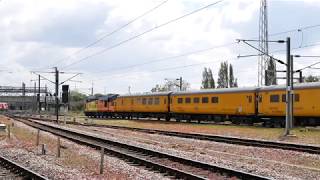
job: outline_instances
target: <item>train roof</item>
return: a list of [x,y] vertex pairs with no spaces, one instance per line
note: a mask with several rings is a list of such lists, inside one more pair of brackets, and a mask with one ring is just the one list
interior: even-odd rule
[[137,94],[131,94],[121,95],[118,97],[136,97],[151,96],[166,96],[170,94],[171,93],[173,92],[154,92],[156,93],[151,93]]
[[215,93],[220,94],[225,93],[229,93],[246,92],[253,92],[258,88],[254,87],[246,87],[242,88],[229,88],[213,89],[206,89],[194,91],[187,91],[175,92],[171,94],[174,95],[181,95],[198,94],[208,94]]
[[88,102],[94,101],[98,99],[96,96],[88,96],[86,99],[87,103]]
[[116,94],[106,94],[108,95],[104,95],[98,98],[98,100],[108,101],[111,100],[118,98],[116,97],[120,95]]
[[[311,82],[307,83],[301,83],[295,84],[293,85],[293,89],[309,89],[320,88],[320,82]],[[271,91],[280,90],[284,90],[286,89],[286,85],[275,85],[273,86],[260,87],[259,90],[260,91]]]

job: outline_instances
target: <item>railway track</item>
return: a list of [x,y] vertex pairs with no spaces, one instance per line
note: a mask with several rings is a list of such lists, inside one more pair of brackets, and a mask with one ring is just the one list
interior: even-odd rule
[[167,176],[172,176],[179,179],[215,179],[220,178],[224,179],[228,177],[239,179],[269,179],[269,178],[245,172],[232,169],[226,167],[222,167],[176,156],[146,148],[139,147],[128,144],[106,139],[100,136],[86,133],[82,131],[39,122],[18,118],[13,118],[30,126],[59,136],[67,139],[99,149],[100,148],[104,148],[106,153],[123,159],[135,165],[143,166],[150,170],[162,173]]
[[2,156],[0,156],[0,179],[12,179],[37,180],[45,180],[48,179],[44,177],[39,174],[24,167]]
[[[268,148],[272,148],[279,149],[303,152],[314,154],[320,154],[320,146],[315,146],[303,144],[298,144],[281,142],[261,140],[249,139],[243,139],[243,138],[223,136],[206,134],[191,133],[187,133],[171,131],[167,131],[151,129],[136,128],[130,127],[119,126],[107,125],[89,124],[85,124],[74,122],[68,122],[68,124],[71,124],[85,126],[89,126],[109,128],[115,129],[128,130],[147,133],[152,134],[157,134],[185,138],[190,138],[194,139],[203,140],[233,144],[248,146]],[[49,119],[35,118],[33,117],[29,119],[47,121],[52,122],[54,121]]]

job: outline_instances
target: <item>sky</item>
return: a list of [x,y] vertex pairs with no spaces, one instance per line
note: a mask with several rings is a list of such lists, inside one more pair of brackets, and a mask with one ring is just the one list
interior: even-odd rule
[[[259,18],[260,0],[226,0],[195,13],[163,26],[167,22],[218,1],[214,0],[116,0],[1,0],[0,5],[0,76],[0,86],[21,86],[22,82],[32,87],[37,76],[33,72],[39,72],[50,80],[54,80],[54,74],[45,72],[53,72],[53,66],[66,73],[60,75],[60,81],[64,81],[76,73],[82,73],[72,81],[66,82],[72,90],[77,90],[84,93],[90,93],[90,89],[93,83],[94,93],[128,93],[129,85],[131,93],[148,92],[157,84],[164,84],[166,79],[176,79],[181,77],[191,85],[191,89],[199,89],[201,85],[202,72],[205,67],[211,68],[216,82],[218,74],[220,63],[226,61],[234,66],[234,72],[240,87],[257,86],[258,57],[244,58],[237,58],[238,55],[245,55],[258,54],[258,52],[243,43],[236,43],[236,39],[257,39],[259,32]],[[291,37],[292,54],[320,56],[320,0],[268,0],[268,28],[270,41]],[[285,61],[285,44],[269,43],[269,50],[270,54]],[[296,58],[293,68],[298,69],[319,61],[320,58]],[[316,69],[306,69],[303,75],[320,75],[320,71]],[[53,87],[51,82],[43,80],[42,85],[46,84],[49,88]],[[273,34],[289,30],[296,30],[288,33]],[[118,31],[118,29],[135,19],[136,20]],[[156,7],[159,6],[142,17],[136,18]],[[87,48],[84,48],[98,40],[99,42]],[[282,65],[277,64],[277,69],[283,69]],[[280,72],[277,76],[285,76]],[[254,47],[259,45],[253,42]]]

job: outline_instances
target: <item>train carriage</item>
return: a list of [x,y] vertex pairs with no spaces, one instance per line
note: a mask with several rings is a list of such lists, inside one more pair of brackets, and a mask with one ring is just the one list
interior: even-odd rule
[[[294,92],[293,99],[294,103],[293,106],[294,110],[295,124],[302,124],[319,125],[320,123],[319,119],[320,115],[320,83],[305,83],[301,84],[294,84]],[[284,119],[286,112],[286,95],[285,86],[271,86],[267,87],[263,87],[258,90],[258,115],[261,117],[270,117],[269,121],[277,121],[275,123],[280,123],[283,127],[284,123]]]
[[164,92],[162,93],[143,94],[141,95],[127,95],[119,96],[116,100],[115,110],[117,115],[119,116],[126,117],[131,117],[129,118],[135,117],[139,118],[140,117],[155,117],[159,119],[162,118],[168,118],[169,110],[169,92]]
[[215,120],[224,119],[230,117],[244,117],[255,116],[257,110],[255,106],[256,102],[256,88],[231,88],[229,89],[220,89],[204,90],[192,92],[178,92],[172,93],[171,97],[171,101],[170,108],[171,112],[176,119],[197,120]]

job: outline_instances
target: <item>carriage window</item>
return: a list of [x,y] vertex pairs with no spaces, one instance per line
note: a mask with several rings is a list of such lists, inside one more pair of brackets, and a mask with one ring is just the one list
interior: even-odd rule
[[279,95],[270,95],[270,102],[275,103],[275,102],[279,102]]
[[282,102],[286,102],[286,94],[282,94]]
[[248,102],[251,103],[252,103],[252,96],[248,96]]
[[262,95],[259,95],[258,98],[259,103],[263,102],[262,101]]
[[153,103],[153,98],[149,98],[148,101],[148,105],[152,105]]
[[208,97],[202,97],[202,103],[208,103],[209,99],[208,101]]
[[104,101],[104,107],[107,107],[108,105],[108,101]]
[[198,97],[194,97],[196,98],[193,98],[193,102],[195,103],[199,103],[200,99]]
[[121,104],[123,105],[124,104],[124,100],[122,98]]
[[218,103],[219,102],[219,98],[217,97],[212,97],[211,99],[211,103]]
[[159,98],[155,98],[154,100],[154,104],[158,105],[160,103],[160,99]]
[[185,103],[191,103],[191,98],[187,97],[186,99],[185,97]]
[[145,105],[147,104],[147,102],[146,98],[143,98],[142,100],[142,104]]
[[166,104],[166,99],[164,99],[164,104]]
[[299,102],[300,100],[300,95],[299,94],[295,94],[294,96],[295,102]]
[[178,98],[177,100],[178,104],[182,104],[183,102],[183,98]]

